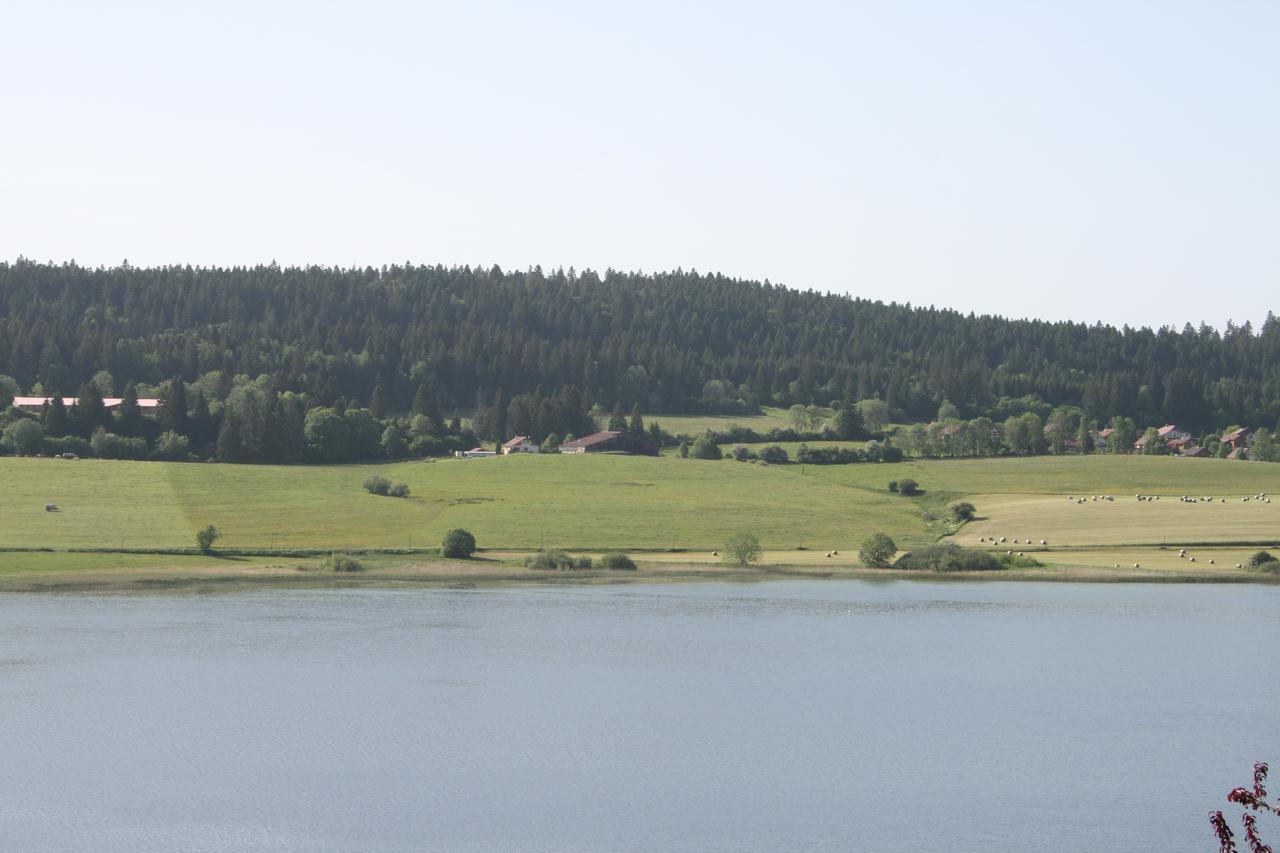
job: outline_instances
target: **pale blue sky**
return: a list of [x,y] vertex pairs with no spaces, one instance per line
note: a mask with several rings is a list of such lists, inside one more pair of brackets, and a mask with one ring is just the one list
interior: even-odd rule
[[1010,315],[1148,325],[1262,320],[1280,290],[1280,6],[1267,2],[663,3],[170,3],[26,3],[7,7],[0,30],[0,257],[105,264],[391,263],[400,262],[657,270],[684,267],[883,299]]

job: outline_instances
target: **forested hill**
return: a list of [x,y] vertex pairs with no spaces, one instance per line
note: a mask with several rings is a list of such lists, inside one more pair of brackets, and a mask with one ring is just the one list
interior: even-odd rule
[[910,418],[927,419],[948,399],[966,416],[989,412],[999,399],[1034,395],[1051,404],[1079,404],[1099,423],[1121,413],[1147,423],[1166,418],[1197,428],[1239,423],[1272,425],[1280,413],[1280,321],[1270,316],[1263,328],[1133,330],[1062,322],[1018,321],[810,292],[713,275],[680,272],[642,275],[406,266],[358,269],[256,267],[220,269],[182,267],[90,269],[21,262],[0,264],[0,370],[26,387],[71,394],[100,370],[108,370],[117,382],[157,383],[177,375],[191,380],[209,371],[276,377],[276,388],[305,392],[314,405],[340,398],[364,402],[381,383],[390,408],[408,408],[419,385],[431,386],[445,409],[466,409],[495,397],[576,385],[606,408],[639,404],[647,412],[730,412],[762,403],[791,404],[880,397]]

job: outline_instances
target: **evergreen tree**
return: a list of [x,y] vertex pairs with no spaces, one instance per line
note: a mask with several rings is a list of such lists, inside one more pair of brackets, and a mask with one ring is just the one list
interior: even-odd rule
[[633,406],[632,415],[627,430],[633,438],[643,440],[645,436],[645,429],[640,407],[639,402]]
[[147,425],[138,401],[138,397],[135,384],[130,382],[126,387],[122,401],[114,414],[115,419],[114,430],[117,434],[127,437],[146,437]]
[[75,405],[77,415],[73,419],[73,430],[82,437],[88,438],[98,426],[108,426],[109,421],[103,397],[97,386],[92,383],[87,383],[81,387],[79,396]]
[[241,440],[239,419],[235,417],[224,417],[218,435],[216,445],[216,456],[219,462],[241,462]]
[[369,410],[373,417],[378,419],[382,419],[386,417],[386,405],[383,390],[381,384],[375,386],[370,399]]
[[621,407],[621,403],[616,403],[607,426],[608,431],[626,432],[628,428],[626,417]]
[[161,388],[157,400],[157,419],[162,428],[180,435],[190,435],[190,425],[185,384],[180,377],[174,377]]
[[1087,454],[1093,452],[1093,429],[1089,418],[1081,416],[1077,438],[1080,448],[1080,452]]
[[219,425],[211,413],[208,402],[203,390],[197,390],[190,419],[188,433],[193,445],[199,452],[207,454],[219,433]]
[[47,436],[56,438],[68,435],[69,431],[69,420],[67,411],[61,394],[55,392],[49,401],[42,406],[41,423]]

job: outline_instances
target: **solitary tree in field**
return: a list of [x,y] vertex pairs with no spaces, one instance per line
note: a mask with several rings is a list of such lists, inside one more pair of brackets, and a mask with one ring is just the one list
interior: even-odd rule
[[441,552],[444,557],[465,559],[471,557],[476,550],[476,542],[474,537],[469,531],[460,528],[451,530],[446,535],[442,543]]
[[198,547],[204,553],[209,553],[212,549],[213,545],[221,536],[221,532],[213,525],[209,525],[196,533],[196,539]]
[[750,532],[744,531],[733,535],[725,545],[724,550],[726,559],[743,566],[759,561],[762,554],[761,546],[758,538]]
[[893,540],[885,533],[879,532],[868,535],[863,541],[859,553],[859,558],[865,566],[877,568],[888,568],[897,552],[897,547]]

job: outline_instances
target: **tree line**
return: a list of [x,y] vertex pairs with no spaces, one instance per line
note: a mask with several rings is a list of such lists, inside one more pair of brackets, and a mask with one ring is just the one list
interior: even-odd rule
[[[1137,329],[1075,323],[1013,320],[808,291],[696,272],[639,273],[398,265],[379,268],[128,266],[89,269],[73,264],[40,264],[22,260],[0,264],[0,371],[28,392],[70,394],[103,370],[123,384],[157,387],[177,376],[190,385],[209,373],[267,378],[273,395],[297,395],[311,409],[353,400],[368,408],[375,388],[386,412],[410,412],[421,389],[443,413],[488,412],[486,429],[502,434],[527,425],[536,433],[548,423],[542,404],[575,387],[585,410],[732,414],[756,411],[759,405],[825,405],[844,400],[880,400],[894,418],[925,421],[948,403],[960,418],[1005,420],[1000,401],[1031,398],[1052,406],[1075,406],[1096,424],[1121,416],[1143,423],[1170,421],[1201,431],[1238,423],[1273,427],[1280,416],[1280,321],[1269,315],[1263,326]],[[559,434],[586,428],[583,422],[557,427]],[[267,411],[279,400],[263,398]]]

